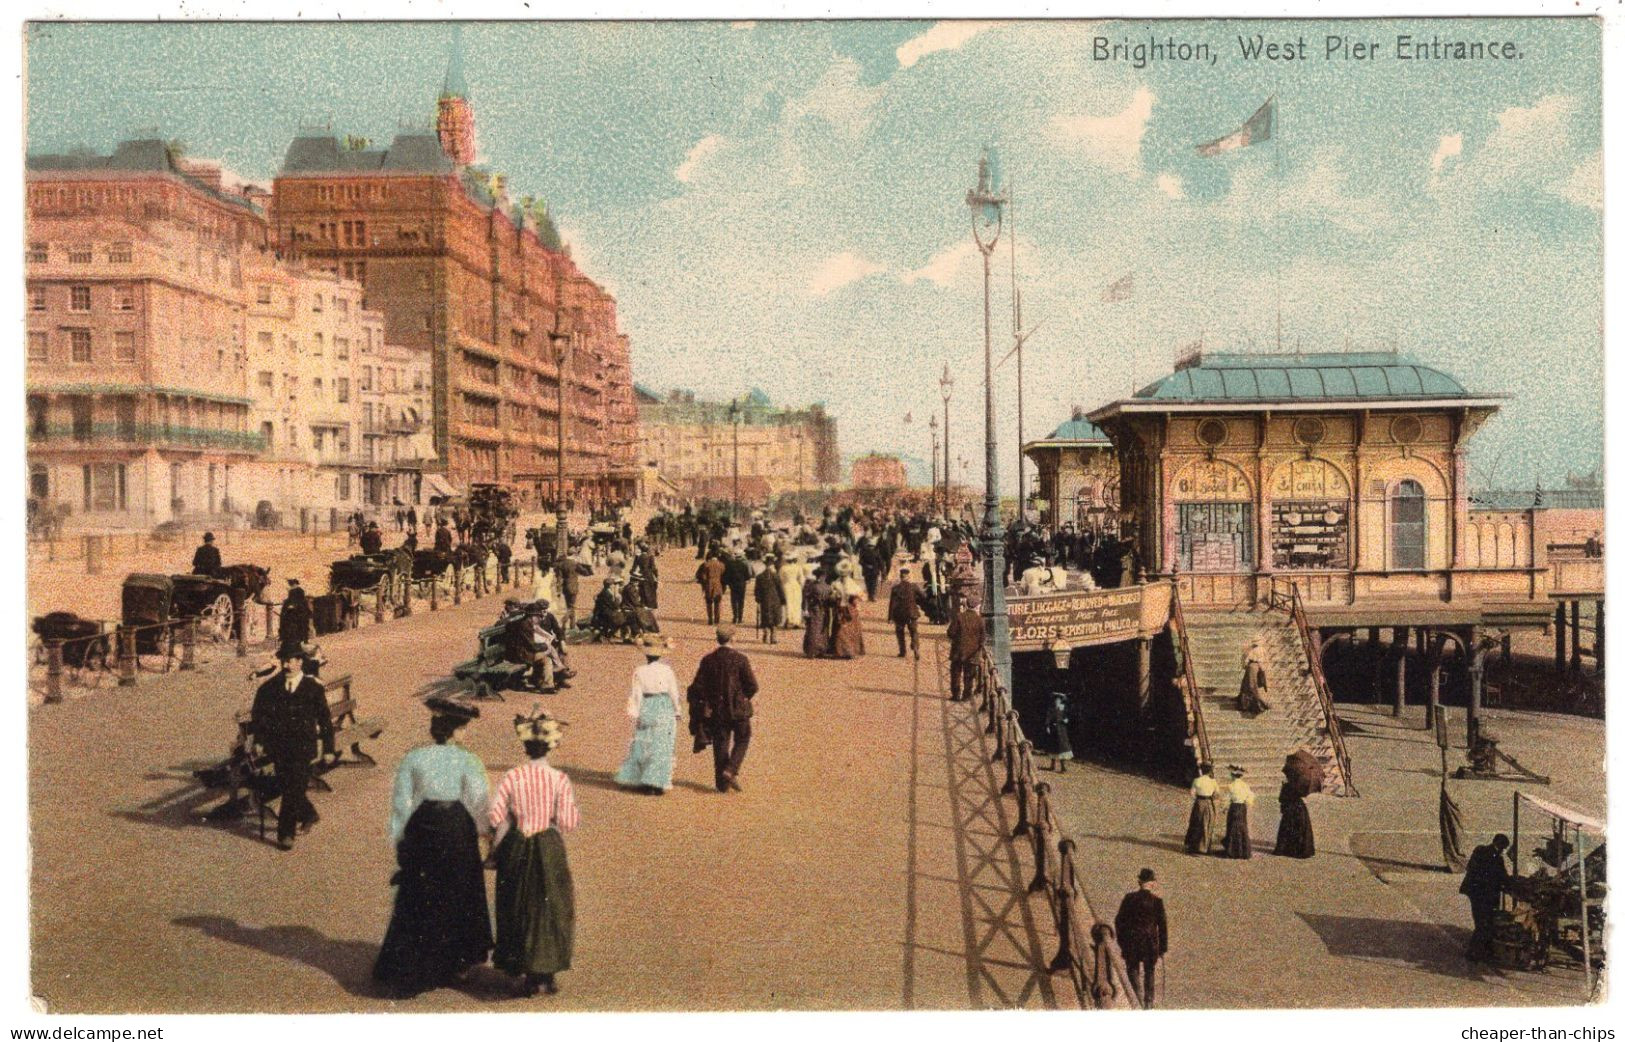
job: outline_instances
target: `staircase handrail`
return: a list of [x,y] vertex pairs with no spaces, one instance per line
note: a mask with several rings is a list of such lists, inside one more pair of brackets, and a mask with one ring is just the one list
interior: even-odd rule
[[[1353,796],[1359,795],[1353,783],[1351,762],[1329,687],[1324,676],[1318,643],[1313,639],[1300,591],[1295,581],[1287,580],[1290,591],[1289,611],[1303,645],[1310,672],[1312,684],[1320,703],[1329,735],[1347,794]],[[1272,577],[1272,608],[1274,594]]]
[[1016,795],[1018,819],[1010,837],[1030,837],[1035,873],[1027,892],[1043,891],[1049,904],[1060,948],[1048,965],[1050,972],[1066,971],[1083,1008],[1141,1008],[1110,922],[1096,918],[1076,880],[1075,841],[1064,834],[1048,797],[1049,785],[1037,780],[1027,740],[987,647],[979,659],[972,690],[978,712],[988,713],[986,733],[994,736],[993,764],[1004,763],[1006,778],[1002,792]]
[[1176,630],[1183,675],[1181,685],[1184,690],[1188,726],[1196,743],[1196,758],[1198,764],[1211,762],[1211,749],[1205,725],[1205,717],[1201,702],[1200,690],[1197,685],[1185,618],[1183,611],[1178,582],[1174,580],[1171,584],[1172,591],[1171,608]]

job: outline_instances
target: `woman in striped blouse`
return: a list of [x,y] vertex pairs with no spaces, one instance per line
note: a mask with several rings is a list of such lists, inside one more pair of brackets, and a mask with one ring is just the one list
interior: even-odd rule
[[561,834],[577,827],[579,812],[569,778],[545,760],[562,738],[562,724],[535,706],[529,715],[515,716],[515,729],[530,761],[507,772],[498,784],[489,804],[488,824],[494,831],[490,861],[496,867],[496,945],[492,963],[505,972],[521,978],[526,995],[557,993],[555,974],[570,968],[575,924],[574,890]]

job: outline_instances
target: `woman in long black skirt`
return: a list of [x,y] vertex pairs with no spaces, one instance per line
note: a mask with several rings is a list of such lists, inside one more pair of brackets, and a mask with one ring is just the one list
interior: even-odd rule
[[1241,767],[1231,766],[1230,771],[1232,780],[1228,789],[1229,804],[1227,812],[1224,845],[1225,857],[1235,859],[1250,859],[1252,855],[1250,835],[1249,809],[1256,797],[1244,779],[1245,772]]
[[1313,830],[1304,795],[1299,786],[1289,779],[1282,784],[1279,795],[1281,814],[1274,854],[1304,859],[1313,857],[1315,853]]
[[562,738],[562,724],[536,706],[529,715],[515,717],[515,728],[530,761],[505,773],[493,794],[487,822],[494,830],[491,860],[496,868],[496,947],[493,961],[497,968],[520,979],[523,994],[557,993],[556,974],[571,967],[575,926],[574,890],[562,836],[579,824],[579,812],[568,775],[547,763],[546,757]]
[[478,757],[450,740],[458,729],[478,715],[478,708],[445,698],[430,699],[432,743],[408,752],[397,773],[392,804],[391,829],[399,867],[391,882],[397,887],[393,914],[373,971],[374,980],[405,997],[452,983],[471,967],[485,963],[493,945],[479,845],[479,821],[483,820],[488,789],[485,770]]

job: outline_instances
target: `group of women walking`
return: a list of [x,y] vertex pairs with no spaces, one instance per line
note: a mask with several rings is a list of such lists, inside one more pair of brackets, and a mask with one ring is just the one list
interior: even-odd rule
[[[1229,769],[1231,783],[1223,791],[1213,776],[1213,764],[1203,763],[1191,788],[1192,804],[1184,844],[1187,854],[1217,853],[1231,859],[1250,859],[1252,855],[1249,816],[1256,797],[1246,780],[1244,768],[1232,765]],[[1305,798],[1320,786],[1300,768],[1300,757],[1296,753],[1283,772],[1287,776],[1279,794],[1281,818],[1273,854],[1308,859],[1315,853],[1313,832]],[[1220,837],[1217,832],[1218,807],[1221,797],[1227,800],[1224,832]]]
[[[431,743],[409,751],[396,772],[390,828],[397,857],[395,908],[373,971],[374,979],[398,997],[455,983],[490,956],[495,966],[518,980],[521,994],[556,993],[556,974],[570,967],[574,932],[574,891],[561,834],[576,828],[580,815],[568,776],[546,762],[563,737],[560,723],[538,708],[514,718],[515,731],[529,761],[505,773],[494,792],[489,792],[484,765],[473,753],[452,740],[458,730],[480,715],[477,707],[449,698],[429,699]],[[483,869],[496,868],[495,934],[487,904]],[[489,834],[489,855],[481,858],[480,835]]]

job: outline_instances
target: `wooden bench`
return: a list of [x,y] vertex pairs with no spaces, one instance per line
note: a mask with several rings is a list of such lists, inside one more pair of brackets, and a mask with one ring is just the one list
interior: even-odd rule
[[[254,746],[251,709],[236,714],[238,733],[230,753],[222,763],[193,772],[205,785],[230,789],[227,800],[204,816],[209,821],[237,820],[251,806],[257,811],[260,839],[266,836],[269,807],[280,795],[271,763]],[[377,739],[385,729],[385,721],[375,718],[360,719],[351,675],[344,675],[325,682],[334,730],[335,760],[329,764],[322,762],[320,751],[313,762],[312,785],[321,791],[333,791],[323,775],[333,768],[345,764],[376,765],[376,760],[360,748],[363,741]]]
[[508,661],[506,637],[509,623],[500,623],[478,631],[479,651],[476,658],[453,666],[453,677],[474,684],[473,694],[478,698],[492,697],[502,701],[501,690],[517,687],[524,675],[532,668],[530,664]]

